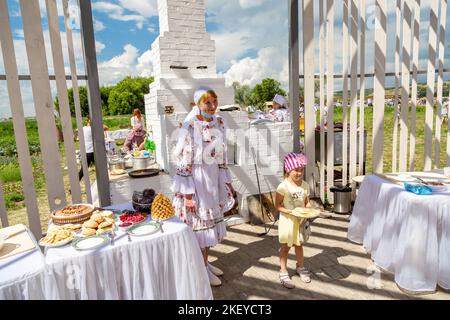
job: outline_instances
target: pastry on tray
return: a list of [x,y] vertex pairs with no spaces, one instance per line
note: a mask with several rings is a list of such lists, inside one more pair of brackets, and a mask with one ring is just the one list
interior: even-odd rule
[[90,219],[92,220],[89,220],[83,223],[83,227],[86,228],[94,229],[98,228],[98,223],[94,220]]
[[314,218],[319,216],[321,212],[321,210],[313,208],[299,207],[292,209],[291,214],[293,215],[300,218]]
[[82,235],[87,236],[97,235],[96,234],[97,230],[92,228],[83,228],[82,231]]
[[94,207],[92,205],[86,204],[74,204],[76,205],[67,206],[62,209],[54,211],[54,215],[57,216],[72,216],[86,214],[91,212],[94,211]]
[[153,220],[164,220],[172,218],[174,215],[174,210],[171,202],[167,197],[160,193],[159,193],[155,198],[152,204],[151,211],[151,216]]
[[95,213],[91,216],[90,220],[92,220],[98,223],[99,224],[103,222],[105,218],[100,214],[99,213]]

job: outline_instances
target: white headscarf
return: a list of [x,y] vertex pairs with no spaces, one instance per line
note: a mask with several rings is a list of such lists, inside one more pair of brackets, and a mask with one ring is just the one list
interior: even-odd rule
[[184,120],[184,123],[189,121],[196,117],[196,116],[200,114],[200,110],[198,104],[199,101],[203,95],[209,91],[212,91],[213,89],[207,86],[199,86],[195,91],[193,97],[195,105]]
[[281,96],[283,95],[276,94],[273,99],[273,103],[274,102],[278,103],[282,107],[287,105],[287,101],[286,101],[285,97]]
[[193,97],[194,98],[194,102],[198,107],[198,103],[200,99],[203,95],[209,91],[213,91],[213,89],[207,86],[199,86],[196,90]]

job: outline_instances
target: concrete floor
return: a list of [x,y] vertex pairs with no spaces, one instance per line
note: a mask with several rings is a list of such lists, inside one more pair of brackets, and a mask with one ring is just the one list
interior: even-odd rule
[[253,226],[249,224],[243,224],[229,227],[226,239],[210,251],[210,261],[223,270],[225,274],[221,277],[223,284],[219,287],[213,288],[214,299],[282,299],[293,299],[297,300],[310,299],[450,299],[450,293],[438,288],[435,293],[416,295],[411,295],[401,291],[394,281],[393,275],[377,269],[363,247],[347,240],[347,228],[349,220],[349,216],[333,214],[329,219],[317,218],[312,225],[312,234],[308,243],[304,245],[305,266],[311,270],[311,283],[307,284],[301,282],[299,276],[295,274],[295,258],[294,249],[290,251],[288,263],[289,272],[297,288],[291,290],[283,287],[279,282],[278,277],[279,269],[277,225],[265,236],[259,237],[258,233],[264,232],[264,226]]

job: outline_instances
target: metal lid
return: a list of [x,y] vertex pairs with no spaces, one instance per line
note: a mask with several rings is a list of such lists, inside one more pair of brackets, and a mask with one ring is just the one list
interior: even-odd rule
[[341,185],[336,185],[338,186],[334,186],[330,188],[330,191],[333,192],[350,192],[352,191],[351,187],[347,186],[349,185],[345,186]]

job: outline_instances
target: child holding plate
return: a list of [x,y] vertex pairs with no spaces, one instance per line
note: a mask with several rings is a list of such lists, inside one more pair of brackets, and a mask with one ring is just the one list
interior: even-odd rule
[[304,266],[304,260],[302,243],[306,242],[310,232],[308,218],[300,218],[293,214],[294,209],[301,208],[310,207],[309,198],[309,185],[303,179],[304,169],[307,163],[306,155],[294,153],[289,153],[284,160],[284,181],[278,186],[276,196],[276,209],[280,212],[279,223],[279,241],[281,245],[280,251],[280,269],[279,280],[284,287],[291,289],[296,287],[289,275],[287,268],[287,259],[290,248],[294,245],[297,262],[296,270],[303,282],[310,283],[310,273]]

